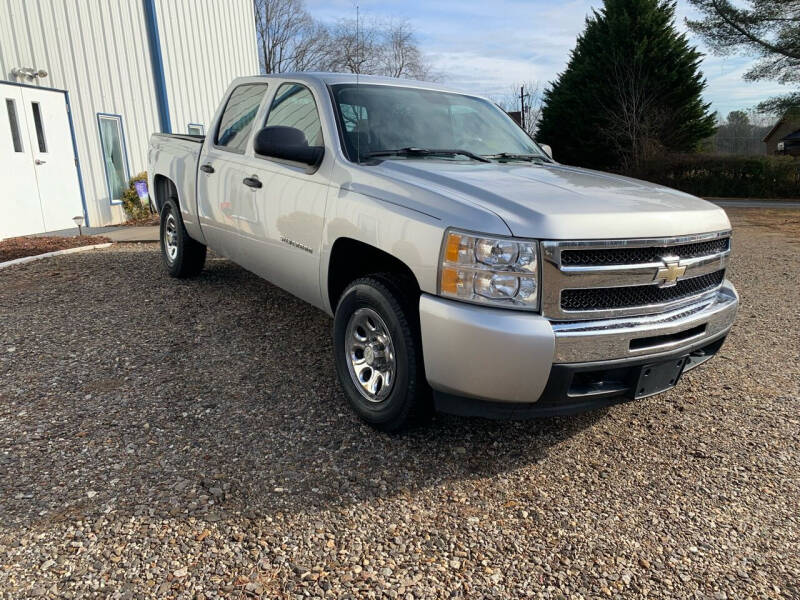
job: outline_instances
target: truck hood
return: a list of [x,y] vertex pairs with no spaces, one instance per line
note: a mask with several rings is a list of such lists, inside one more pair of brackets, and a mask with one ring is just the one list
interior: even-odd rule
[[584,169],[555,164],[539,165],[528,163],[495,163],[489,164],[429,159],[386,160],[372,167],[374,173],[394,180],[413,184],[435,194],[475,204],[493,212],[501,218],[515,236],[549,239],[600,239],[675,236],[730,229],[729,220],[722,209],[697,197],[665,187],[630,178]]

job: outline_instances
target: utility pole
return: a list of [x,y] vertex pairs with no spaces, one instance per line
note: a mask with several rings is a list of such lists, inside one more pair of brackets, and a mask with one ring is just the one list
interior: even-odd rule
[[524,85],[521,85],[520,90],[520,124],[522,129],[525,130],[525,98],[530,96],[524,92]]

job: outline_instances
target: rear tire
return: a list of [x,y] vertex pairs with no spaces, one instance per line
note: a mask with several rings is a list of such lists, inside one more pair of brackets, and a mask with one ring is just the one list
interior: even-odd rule
[[416,294],[409,293],[409,288],[392,275],[378,274],[356,280],[349,285],[340,298],[334,317],[333,334],[335,363],[338,377],[352,408],[365,422],[382,431],[395,432],[426,420],[432,412],[431,398],[424,371]]
[[177,278],[187,278],[199,274],[203,269],[207,251],[206,246],[190,238],[185,229],[177,202],[172,199],[168,199],[162,208],[160,216],[160,242],[163,262],[170,276]]

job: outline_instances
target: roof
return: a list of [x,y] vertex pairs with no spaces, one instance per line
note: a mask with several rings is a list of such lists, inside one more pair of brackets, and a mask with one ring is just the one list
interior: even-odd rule
[[778,141],[800,141],[800,129],[798,129],[798,130],[785,136]]
[[357,75],[353,73],[307,72],[285,72],[260,76],[267,78],[278,78],[282,79],[289,78],[301,81],[318,81],[328,85],[351,83],[390,85],[420,88],[464,94],[465,91],[435,83],[415,80],[371,75]]
[[772,128],[767,133],[762,140],[763,142],[767,142],[770,137],[776,132],[783,122],[788,119],[792,119],[796,120],[800,125],[800,111],[796,109],[790,109],[783,114],[776,122]]

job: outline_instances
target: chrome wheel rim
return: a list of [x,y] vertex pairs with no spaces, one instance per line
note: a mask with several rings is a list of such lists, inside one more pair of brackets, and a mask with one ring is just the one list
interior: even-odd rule
[[379,403],[386,399],[392,389],[396,375],[396,359],[392,339],[384,320],[371,308],[360,308],[351,315],[346,329],[345,346],[348,367],[352,381],[363,397],[370,402]]
[[178,250],[177,222],[173,214],[169,213],[166,219],[164,237],[165,252],[170,263],[174,262],[177,256]]

